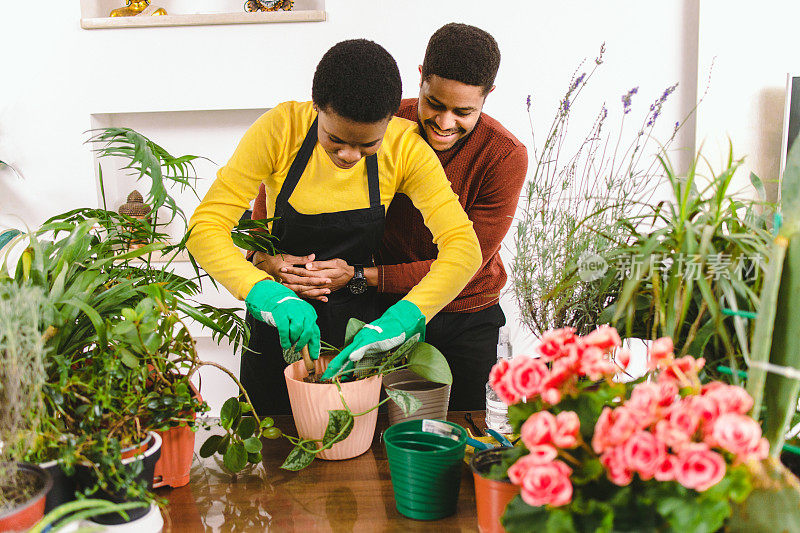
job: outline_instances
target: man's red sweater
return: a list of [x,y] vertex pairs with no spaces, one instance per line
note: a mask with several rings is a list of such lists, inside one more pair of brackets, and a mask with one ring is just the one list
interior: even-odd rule
[[[472,222],[482,249],[483,260],[481,268],[458,296],[441,311],[447,312],[474,312],[488,307],[498,301],[507,277],[499,252],[502,241],[511,226],[527,171],[528,157],[526,147],[496,120],[482,113],[472,132],[454,147],[437,154],[454,191],[459,197],[462,206]],[[387,210],[385,233],[377,262],[379,275],[378,290],[386,293],[405,294],[427,274],[438,251],[420,213],[406,195],[397,194]],[[396,116],[418,122],[417,105],[418,99],[404,99]]]

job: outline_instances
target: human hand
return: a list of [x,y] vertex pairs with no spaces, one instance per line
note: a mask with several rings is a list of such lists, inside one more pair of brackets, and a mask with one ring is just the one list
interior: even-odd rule
[[386,352],[401,345],[408,340],[415,337],[420,341],[424,341],[425,335],[425,317],[415,304],[406,300],[400,300],[385,311],[381,317],[371,323],[364,325],[355,336],[349,345],[344,348],[329,364],[321,379],[330,379],[341,371],[343,376],[352,370],[355,361],[359,361],[366,354]]
[[306,256],[296,256],[289,254],[268,255],[262,252],[256,252],[253,257],[253,263],[259,268],[265,271],[277,281],[296,293],[300,297],[306,299],[314,299],[326,302],[331,290],[329,286],[332,280],[302,267],[295,267],[295,265],[307,265],[313,262],[316,254],[310,254]]
[[247,309],[255,318],[273,326],[277,328],[281,345],[284,351],[293,348],[297,351],[307,345],[312,359],[318,358],[320,347],[320,331],[316,322],[317,316],[313,306],[297,297],[291,290],[272,280],[264,280],[255,284],[248,294],[245,300]]
[[330,281],[324,286],[332,292],[342,289],[354,276],[355,268],[342,259],[336,258],[325,261],[310,261],[305,263],[303,267],[299,267],[296,262],[293,266],[281,268],[284,273],[299,276],[313,276],[318,279],[325,279]]

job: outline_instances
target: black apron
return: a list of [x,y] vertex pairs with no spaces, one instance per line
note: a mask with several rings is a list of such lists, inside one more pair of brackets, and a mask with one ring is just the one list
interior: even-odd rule
[[[315,119],[304,140],[292,164],[276,200],[275,213],[277,220],[273,221],[271,233],[278,238],[276,248],[287,254],[302,256],[314,253],[318,261],[341,258],[351,265],[372,265],[383,235],[385,208],[381,205],[376,154],[366,157],[367,177],[370,207],[332,213],[310,214],[299,213],[288,202],[305,169],[317,142],[317,119]],[[283,370],[286,366],[277,329],[258,320],[248,313],[246,318],[251,331],[249,350],[243,352],[240,369],[240,379],[259,415],[286,414],[291,413]],[[368,323],[376,319],[375,291],[371,287],[364,293],[355,296],[345,287],[328,295],[328,302],[308,300],[316,311],[322,340],[338,347],[342,347],[347,323],[352,316]],[[327,194],[323,189],[318,194]]]

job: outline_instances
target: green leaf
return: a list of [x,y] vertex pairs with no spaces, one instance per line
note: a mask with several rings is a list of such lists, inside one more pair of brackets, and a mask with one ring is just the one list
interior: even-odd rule
[[315,458],[315,454],[307,452],[303,448],[296,446],[290,453],[284,462],[281,466],[282,469],[293,471],[298,471],[308,466]]
[[752,171],[750,174],[750,181],[753,186],[756,190],[758,197],[759,201],[767,201],[766,191],[762,180],[755,174]]
[[223,455],[223,462],[226,468],[235,473],[240,471],[247,465],[247,453],[244,444],[236,442],[231,444]]
[[523,501],[520,495],[516,495],[507,506],[506,510],[501,519],[502,524],[508,533],[522,533],[543,532],[547,531],[547,524],[549,517],[549,513],[543,506],[537,507],[530,506]]
[[231,428],[235,420],[240,414],[240,408],[238,399],[236,397],[232,397],[225,401],[221,409],[220,416],[220,423],[226,430]]
[[423,342],[416,343],[408,355],[409,369],[424,378],[437,383],[452,384],[452,373],[445,357],[440,351],[431,345]]
[[322,441],[324,447],[329,447],[336,443],[345,439],[351,433],[354,423],[354,419],[352,414],[346,410],[329,410],[329,420]]
[[549,509],[549,514],[546,531],[548,533],[571,533],[577,531],[571,515],[568,511],[562,508]]
[[204,442],[200,449],[199,455],[203,458],[207,458],[212,456],[217,450],[224,436],[218,435],[212,435]]
[[350,344],[357,332],[361,330],[366,323],[358,319],[354,318],[350,318],[346,328],[344,345],[346,346]]
[[248,453],[248,462],[252,464],[257,464],[261,462],[262,460],[262,454],[259,452],[255,453]]
[[251,437],[244,440],[243,443],[245,450],[249,453],[255,453],[260,452],[262,448],[262,444],[261,440],[257,437]]
[[254,417],[250,416],[243,417],[236,430],[236,434],[243,439],[247,439],[253,436],[257,428],[257,423]]
[[219,446],[217,450],[220,454],[223,454],[228,450],[231,439],[231,435],[225,435],[220,442]]
[[120,348],[119,353],[121,362],[126,366],[131,369],[137,369],[139,366],[139,359],[129,350],[125,348]]
[[21,233],[19,230],[13,229],[3,231],[0,235],[0,250],[13,239],[13,238]]
[[388,397],[392,399],[401,409],[404,415],[408,416],[412,414],[422,407],[422,402],[414,395],[406,391],[392,389],[387,387],[385,390]]

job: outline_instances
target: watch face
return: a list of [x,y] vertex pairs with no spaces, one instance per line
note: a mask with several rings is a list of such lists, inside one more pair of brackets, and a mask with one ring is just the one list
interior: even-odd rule
[[361,294],[365,292],[367,287],[367,283],[365,278],[361,277],[362,278],[353,277],[348,284],[348,288],[352,294]]

